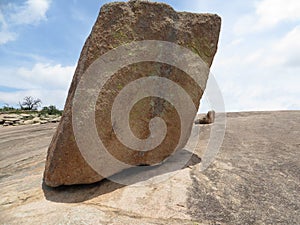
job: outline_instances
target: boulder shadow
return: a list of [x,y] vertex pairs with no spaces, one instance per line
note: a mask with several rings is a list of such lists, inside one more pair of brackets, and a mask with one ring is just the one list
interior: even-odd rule
[[[80,203],[111,192],[129,185],[148,180],[154,177],[181,170],[186,168],[200,163],[201,159],[197,155],[190,152],[186,150],[182,150],[174,154],[174,156],[159,165],[153,166],[142,165],[138,167],[127,169],[108,178],[98,182],[91,184],[70,185],[66,185],[53,188],[48,186],[43,182],[42,187],[43,192],[46,199],[53,202],[66,203]],[[188,157],[187,163],[183,163],[181,167],[178,168],[178,163],[182,163],[182,159],[186,159]]]

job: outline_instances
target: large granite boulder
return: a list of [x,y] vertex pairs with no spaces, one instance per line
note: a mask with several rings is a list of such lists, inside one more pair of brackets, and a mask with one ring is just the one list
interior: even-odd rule
[[[212,14],[199,14],[183,12],[177,12],[167,4],[139,1],[109,3],[103,6],[95,24],[82,50],[76,71],[70,88],[63,115],[49,148],[44,175],[44,181],[49,186],[53,186],[90,183],[96,182],[104,178],[102,174],[95,171],[82,155],[77,143],[72,122],[73,102],[79,84],[89,67],[101,56],[113,49],[124,44],[134,41],[153,40],[164,41],[174,43],[189,49],[201,57],[208,67],[210,67],[217,49],[221,20],[219,16]],[[155,76],[167,78],[182,87],[188,94],[197,110],[209,73],[199,74],[204,81],[204,85],[201,89],[196,82],[183,71],[173,66],[159,62],[142,62],[126,66],[117,71],[105,84],[99,93],[95,109],[95,122],[98,135],[106,149],[114,158],[128,165],[156,165],[163,161],[176,150],[183,147],[188,139],[196,112],[190,114],[184,138],[180,139],[182,135],[181,131],[182,125],[178,113],[172,104],[164,99],[150,96],[136,103],[130,112],[129,119],[130,127],[134,135],[141,140],[146,139],[151,135],[149,124],[154,117],[161,117],[165,122],[167,131],[165,137],[157,147],[148,151],[139,151],[124,145],[118,138],[114,131],[118,124],[113,124],[111,120],[111,111],[115,99],[127,84],[140,78]],[[100,163],[104,168],[108,162],[100,159]],[[111,174],[117,172],[112,169]],[[169,90],[160,90],[165,93]]]

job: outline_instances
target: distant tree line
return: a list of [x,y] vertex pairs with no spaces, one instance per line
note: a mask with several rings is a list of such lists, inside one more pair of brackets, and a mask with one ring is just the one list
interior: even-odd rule
[[42,101],[38,98],[36,98],[36,99],[31,96],[28,96],[24,97],[23,101],[19,103],[20,108],[16,108],[12,106],[8,106],[10,105],[5,103],[3,107],[0,107],[0,113],[13,113],[32,112],[38,112],[42,114],[55,115],[60,115],[62,114],[62,110],[57,109],[55,105],[45,106],[39,111],[38,111],[38,107],[41,107],[42,103]]
[[40,110],[41,114],[56,115],[62,115],[62,110],[57,109],[56,106],[52,105],[48,106],[47,108],[47,106],[42,108],[41,112]]

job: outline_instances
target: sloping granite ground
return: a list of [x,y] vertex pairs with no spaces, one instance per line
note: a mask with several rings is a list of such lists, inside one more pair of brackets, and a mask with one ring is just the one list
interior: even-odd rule
[[[66,187],[60,187],[55,189],[49,188],[42,184],[42,179],[47,148],[56,128],[55,124],[34,125],[0,128],[0,224],[192,224],[300,224],[300,111],[283,111],[281,112],[252,112],[228,113],[226,135],[220,151],[214,163],[203,173],[199,173],[199,160],[194,160],[192,164],[180,170],[158,176],[164,181],[157,183],[141,182],[127,186],[117,184],[107,180],[95,184]],[[207,144],[211,125],[202,125],[201,141],[196,152],[201,152]],[[162,179],[168,175],[172,175],[168,180]]]

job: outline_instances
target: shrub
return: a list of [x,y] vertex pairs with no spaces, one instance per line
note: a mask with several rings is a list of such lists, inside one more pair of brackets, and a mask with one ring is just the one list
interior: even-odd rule
[[62,115],[62,111],[56,108],[56,106],[52,105],[48,106],[47,108],[47,106],[42,108],[41,113],[41,114],[46,115],[44,114],[53,115]]
[[4,105],[1,109],[0,107],[0,112],[3,112],[8,113],[12,111],[16,111],[18,109],[13,108],[15,107],[10,106],[7,104],[5,104],[5,107]]

